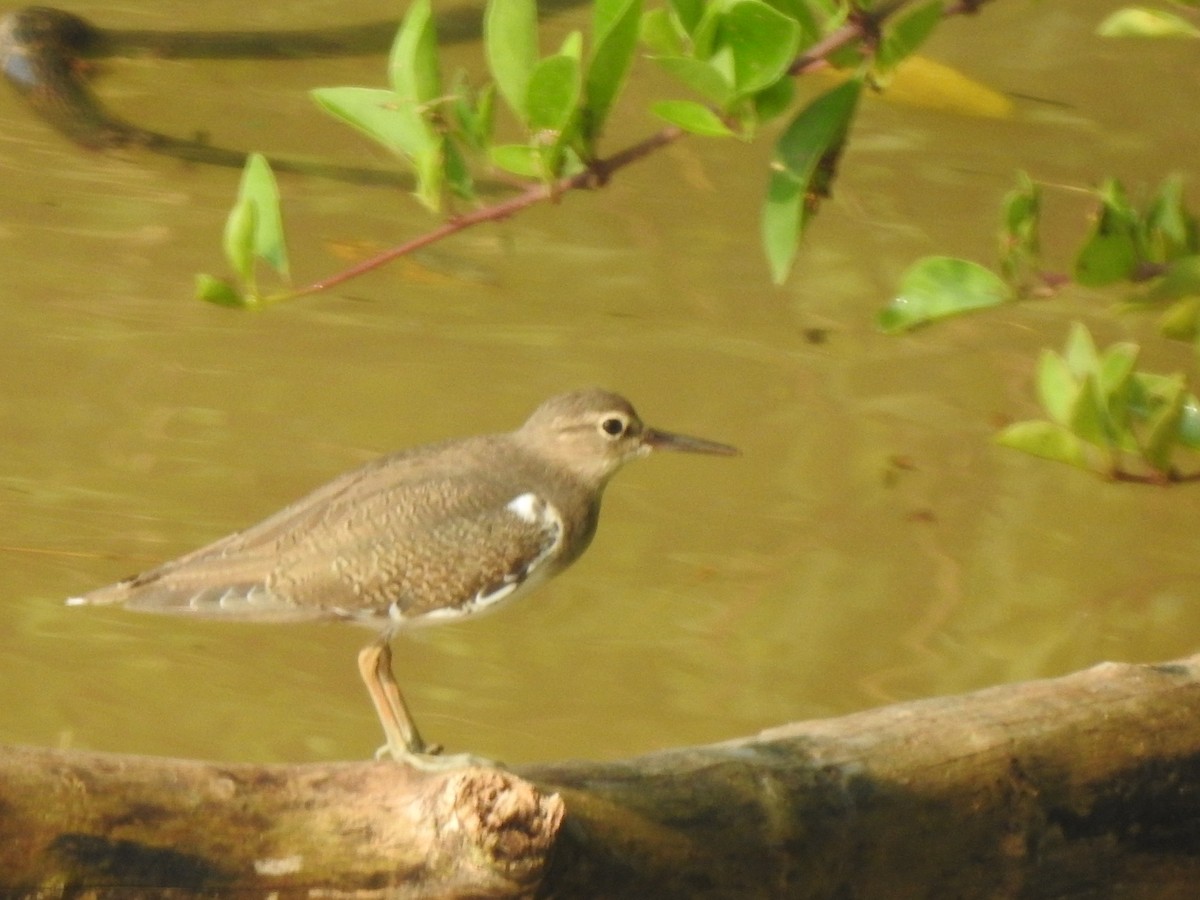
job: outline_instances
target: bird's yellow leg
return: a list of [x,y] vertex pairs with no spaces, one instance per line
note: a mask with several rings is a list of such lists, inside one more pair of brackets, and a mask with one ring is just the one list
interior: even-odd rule
[[439,755],[441,747],[427,745],[418,732],[415,723],[394,677],[389,634],[385,632],[361,650],[358,657],[359,669],[387,738],[387,743],[377,751],[376,758],[388,755],[397,761],[425,771],[441,771],[472,766],[495,767],[497,763],[469,754]]
[[386,736],[387,744],[379,750],[399,760],[410,756],[429,752],[418,731],[392,671],[392,657],[389,635],[385,633],[361,649],[358,658],[359,670]]

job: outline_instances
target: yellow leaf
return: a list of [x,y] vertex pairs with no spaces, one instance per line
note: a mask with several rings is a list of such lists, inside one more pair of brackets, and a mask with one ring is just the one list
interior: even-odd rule
[[884,92],[884,97],[896,103],[962,115],[991,118],[1009,118],[1013,111],[1013,103],[1008,97],[970,78],[953,68],[921,56],[911,56],[900,62],[893,72]]

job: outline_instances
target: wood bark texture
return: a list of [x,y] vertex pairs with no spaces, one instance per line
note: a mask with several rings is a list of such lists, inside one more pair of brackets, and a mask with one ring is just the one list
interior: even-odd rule
[[822,898],[1200,898],[1200,660],[1199,656],[1162,665],[1105,664],[1067,677],[1009,685],[960,696],[905,703],[840,718],[787,725],[746,739],[605,763],[587,762],[427,773],[384,762],[261,766],[224,764],[19,747],[0,748],[0,897],[291,897]]

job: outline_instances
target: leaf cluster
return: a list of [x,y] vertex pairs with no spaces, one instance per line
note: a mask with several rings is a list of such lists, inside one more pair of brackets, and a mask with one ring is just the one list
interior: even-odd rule
[[[646,56],[673,77],[678,94],[651,102],[651,112],[684,134],[750,140],[766,122],[791,114],[776,143],[761,220],[763,245],[776,282],[788,276],[802,235],[832,185],[864,84],[883,85],[895,67],[927,39],[943,16],[942,0],[930,0],[889,19],[899,2],[876,16],[843,0],[671,0],[645,11],[642,0],[593,0],[589,34],[573,31],[547,54],[539,44],[537,0],[488,0],[484,13],[483,48],[490,79],[478,87],[461,71],[446,79],[440,61],[436,21],[430,0],[415,0],[404,17],[389,53],[387,87],[350,86],[318,88],[311,93],[320,108],[385,148],[412,171],[415,197],[432,212],[441,212],[449,201],[479,203],[479,173],[499,170],[519,184],[553,186],[585,173],[602,182],[610,172],[597,147],[642,45]],[[811,51],[810,61],[849,70],[843,80],[793,112],[796,76]],[[226,241],[227,256],[246,287],[245,298],[252,306],[258,293],[245,257],[253,242]],[[237,302],[237,290],[202,281],[200,296],[220,302]]]
[[1182,375],[1167,376],[1135,370],[1139,349],[1134,343],[1116,343],[1100,354],[1086,326],[1074,323],[1062,354],[1048,349],[1041,354],[1036,379],[1038,398],[1048,418],[1014,423],[996,436],[999,443],[1034,455],[1115,477],[1163,482],[1180,479],[1173,460],[1178,449],[1200,450],[1200,400],[1187,390]]
[[[543,56],[539,47],[537,8],[534,0],[489,0],[484,17],[484,52],[493,80],[476,90],[464,72],[457,72],[448,85],[443,84],[435,23],[429,0],[417,0],[405,14],[389,57],[390,88],[338,87],[316,89],[312,95],[320,107],[391,151],[411,166],[416,179],[415,197],[433,212],[442,210],[447,193],[462,200],[476,200],[474,162],[481,160],[512,175],[548,182],[581,168],[596,155],[596,142],[627,77],[634,55],[641,12],[641,0],[595,0],[590,45],[585,52],[583,34],[572,31],[555,51]],[[497,93],[518,124],[523,141],[496,139],[496,101]]]
[[1002,200],[997,273],[968,260],[933,257],[918,260],[903,274],[897,295],[880,313],[878,323],[886,332],[902,332],[943,318],[992,307],[1045,292],[1070,282],[1093,289],[1123,285],[1139,288],[1125,298],[1122,310],[1162,309],[1162,332],[1171,338],[1192,341],[1200,350],[1200,234],[1195,216],[1186,205],[1180,177],[1167,177],[1142,208],[1133,205],[1119,180],[1108,179],[1090,193],[1094,199],[1090,222],[1068,273],[1058,274],[1044,270],[1040,244],[1040,223],[1043,210],[1043,189],[1022,171],[1013,190]]

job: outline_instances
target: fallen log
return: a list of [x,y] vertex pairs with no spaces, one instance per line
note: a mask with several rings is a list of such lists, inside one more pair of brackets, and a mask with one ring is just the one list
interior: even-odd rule
[[608,763],[582,762],[426,774],[387,762],[259,766],[223,764],[18,747],[0,748],[0,897],[354,897],[951,898],[1193,898],[1200,893],[1200,656],[1162,665],[1105,664],[1062,678],[1002,686],[962,696],[930,699],[769,730],[751,738]]

